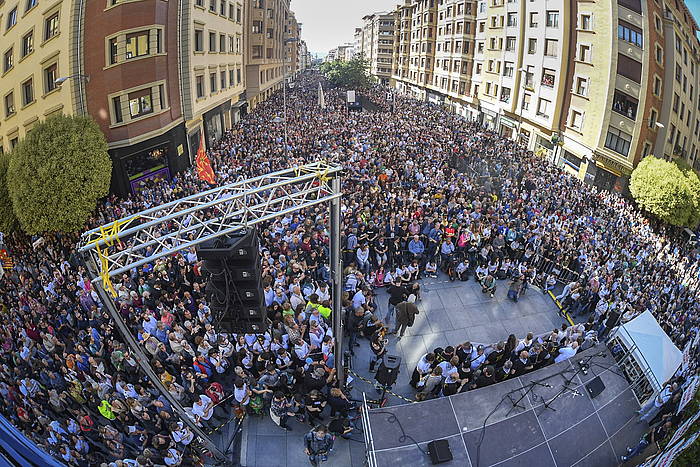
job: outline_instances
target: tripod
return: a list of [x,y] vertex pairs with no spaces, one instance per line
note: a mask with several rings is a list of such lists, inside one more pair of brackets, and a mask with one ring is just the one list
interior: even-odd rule
[[512,405],[508,412],[505,416],[509,416],[510,414],[516,407],[525,410],[524,406],[520,404],[523,400],[536,386],[545,387],[552,387],[539,381],[531,381],[528,388],[525,390],[517,400],[514,400],[513,395],[519,388],[507,394],[506,396],[510,401]]

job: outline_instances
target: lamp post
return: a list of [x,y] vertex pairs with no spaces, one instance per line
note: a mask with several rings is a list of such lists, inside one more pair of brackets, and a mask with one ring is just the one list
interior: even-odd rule
[[90,76],[78,73],[63,77],[55,78],[54,84],[58,87],[63,86],[61,85],[70,79],[77,80],[80,84],[80,89],[78,93],[80,97],[80,111],[82,115],[87,115],[87,109],[84,101],[84,97],[82,87],[82,82],[88,83],[90,80]]
[[[516,137],[516,141],[519,145],[520,140],[522,121],[522,105],[524,93],[520,93],[519,100],[516,104],[518,108],[518,115],[519,119],[517,133]],[[523,72],[527,73],[527,69],[522,67],[517,70],[520,74],[519,78],[520,80],[520,84],[519,88],[524,90],[525,86],[522,82],[522,74]],[[527,79],[527,74],[526,77]]]
[[[285,156],[288,156],[288,139],[287,116],[287,96],[286,92],[287,84],[287,43],[297,42],[300,40],[297,38],[288,38],[283,40],[284,47],[283,58],[283,113],[284,133],[284,140],[285,148],[284,152]],[[279,123],[279,116],[272,120]]]

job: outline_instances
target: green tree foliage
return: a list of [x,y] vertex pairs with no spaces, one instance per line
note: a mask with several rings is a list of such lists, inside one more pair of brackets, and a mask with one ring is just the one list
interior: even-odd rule
[[0,154],[0,232],[8,234],[15,230],[17,227],[17,220],[14,214],[7,186],[7,173],[9,162],[9,156],[7,155]]
[[58,115],[38,124],[13,151],[7,174],[8,188],[14,211],[23,230],[29,234],[48,232],[72,232],[82,228],[86,220],[95,208],[97,200],[108,193],[111,175],[111,161],[107,151],[107,143],[97,124],[89,117]]
[[336,60],[332,62],[325,62],[321,64],[320,70],[332,85],[339,87],[350,89],[363,89],[371,86],[376,82],[376,78],[371,75],[369,71],[370,67],[369,61],[365,59],[361,54],[348,61]]
[[642,160],[631,175],[630,190],[637,203],[643,208],[660,219],[673,225],[695,227],[700,221],[700,181],[697,174],[686,164],[682,162],[669,162],[653,156],[649,156]]

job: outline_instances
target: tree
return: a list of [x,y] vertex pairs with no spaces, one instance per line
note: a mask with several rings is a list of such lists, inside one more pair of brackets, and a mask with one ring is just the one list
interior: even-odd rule
[[695,172],[685,162],[669,162],[653,156],[649,156],[642,160],[631,175],[630,190],[638,205],[665,222],[678,226],[695,227],[700,221],[700,180]]
[[111,176],[111,161],[107,151],[107,143],[97,124],[89,117],[57,115],[49,118],[35,126],[13,151],[8,170],[8,188],[14,211],[23,230],[29,234],[48,232],[72,232],[82,228],[86,220],[95,208],[97,200],[108,193]]
[[0,232],[8,234],[15,230],[17,227],[17,220],[14,214],[12,205],[7,186],[7,173],[9,162],[9,155],[0,154]]
[[371,86],[376,82],[376,78],[370,74],[369,70],[370,66],[369,61],[365,59],[361,54],[348,61],[338,60],[331,62],[326,62],[321,65],[320,70],[326,77],[332,85],[349,89],[363,89]]

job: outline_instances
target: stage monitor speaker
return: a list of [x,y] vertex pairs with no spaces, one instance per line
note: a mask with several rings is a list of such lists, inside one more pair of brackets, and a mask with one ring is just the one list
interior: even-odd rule
[[605,386],[600,377],[598,376],[585,385],[586,389],[589,394],[591,398],[594,398],[601,394],[605,388]]
[[453,456],[450,449],[448,439],[441,439],[439,440],[434,440],[428,443],[428,451],[431,461],[433,465],[444,463],[453,460]]
[[393,355],[386,355],[382,360],[381,364],[377,370],[375,377],[376,381],[383,385],[392,386],[396,381],[399,373],[401,361],[401,357]]

